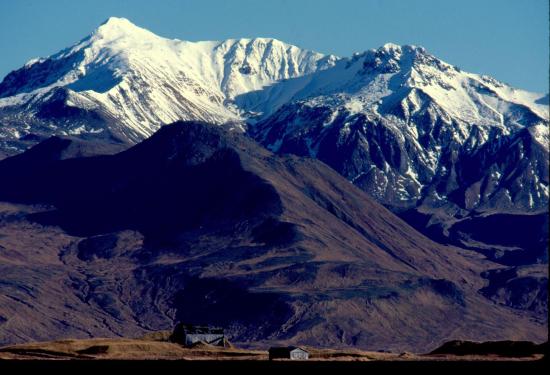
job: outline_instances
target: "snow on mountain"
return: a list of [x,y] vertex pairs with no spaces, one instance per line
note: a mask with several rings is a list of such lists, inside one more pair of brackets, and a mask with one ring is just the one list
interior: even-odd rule
[[252,136],[273,151],[315,157],[325,162],[394,211],[415,210],[432,216],[432,220],[459,220],[473,213],[534,213],[546,211],[548,204],[548,136],[549,116],[546,96],[515,89],[490,77],[465,72],[432,56],[422,47],[387,44],[382,47],[339,60],[333,68],[277,84],[268,88],[262,107],[272,109],[251,128]]
[[163,124],[179,120],[200,120],[244,128],[245,121],[251,135],[271,150],[319,158],[393,210],[443,210],[454,219],[475,212],[537,213],[548,208],[548,96],[515,89],[490,77],[469,73],[436,58],[421,47],[390,44],[343,59],[312,52],[272,39],[264,38],[193,42],[162,38],[121,18],[110,18],[90,35],[73,46],[47,58],[33,59],[0,82],[0,154],[12,155],[54,134],[99,139],[107,142],[133,144],[149,136]]
[[524,106],[544,120],[548,120],[548,105],[539,100],[543,95],[512,88],[490,77],[465,72],[428,54],[424,48],[415,46],[400,46],[389,43],[378,49],[356,54],[351,58],[341,59],[336,63],[334,68],[303,77],[268,88],[270,95],[264,95],[272,101],[264,105],[270,108],[277,107],[278,95],[289,95],[294,100],[306,99],[312,105],[325,101],[334,106],[341,106],[353,113],[364,112],[383,113],[396,102],[400,102],[409,94],[409,106],[418,104],[418,95],[427,95],[451,116],[465,122],[492,125],[505,125],[501,114],[512,110],[511,106]]
[[[126,19],[112,17],[90,35],[73,46],[50,57],[31,60],[24,67],[9,74],[0,85],[0,120],[4,126],[0,133],[5,142],[37,133],[50,132],[71,134],[109,132],[117,138],[134,143],[152,134],[160,125],[182,119],[202,120],[217,123],[238,122],[243,119],[243,110],[235,102],[236,97],[245,93],[258,90],[277,81],[307,74],[332,66],[337,58],[309,51],[272,39],[263,38],[247,39],[233,39],[220,42],[193,42],[165,39],[134,25]],[[68,120],[72,112],[79,112]]]

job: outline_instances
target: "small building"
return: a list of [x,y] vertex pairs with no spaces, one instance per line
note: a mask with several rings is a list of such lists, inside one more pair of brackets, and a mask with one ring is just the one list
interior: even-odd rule
[[190,324],[178,323],[175,327],[170,339],[174,342],[187,346],[191,346],[200,342],[216,346],[225,346],[226,342],[223,329],[215,327],[191,325]]
[[269,350],[269,360],[278,359],[303,360],[309,359],[309,354],[306,350],[299,347],[291,346],[285,347],[271,347]]

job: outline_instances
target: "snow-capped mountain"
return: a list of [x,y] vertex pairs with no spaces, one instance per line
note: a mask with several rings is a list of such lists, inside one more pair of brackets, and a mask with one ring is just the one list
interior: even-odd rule
[[8,154],[20,151],[28,140],[32,142],[41,135],[61,134],[101,136],[133,143],[149,136],[163,124],[181,120],[202,120],[215,123],[241,122],[247,104],[239,105],[235,99],[244,93],[261,90],[274,82],[307,74],[333,66],[337,58],[309,51],[272,39],[261,38],[228,40],[220,42],[193,42],[165,39],[134,25],[124,18],[110,18],[90,35],[71,47],[49,57],[29,61],[24,67],[9,74],[0,85],[0,137]]
[[411,209],[431,215],[432,221],[438,216],[456,221],[473,213],[539,213],[548,210],[548,105],[545,96],[515,89],[490,77],[465,72],[432,56],[422,47],[387,44],[382,47],[338,61],[334,68],[292,80],[268,88],[273,94],[270,100],[277,100],[277,93],[291,94],[292,100],[256,124],[252,130],[254,137],[273,151],[316,157],[330,165],[346,177],[395,211]]
[[[254,138],[273,151],[314,157],[324,161],[362,189],[421,229],[436,223],[445,237],[453,236],[452,225],[470,218],[497,214],[536,215],[548,210],[548,96],[515,89],[490,77],[465,72],[432,56],[422,47],[390,44],[345,58],[308,51],[273,39],[235,39],[218,42],[193,42],[164,39],[121,18],[110,18],[90,35],[73,46],[47,58],[33,60],[7,76],[0,84],[0,155],[13,155],[52,135],[69,135],[119,144],[103,149],[120,149],[148,137],[163,124],[179,120],[199,120],[247,129]],[[458,234],[461,244],[479,242],[471,232]]]

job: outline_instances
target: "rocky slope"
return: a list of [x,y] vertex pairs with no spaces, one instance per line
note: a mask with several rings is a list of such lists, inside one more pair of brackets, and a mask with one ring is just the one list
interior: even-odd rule
[[[504,253],[524,252],[513,256],[546,263],[548,188],[548,107],[541,95],[514,89],[491,78],[465,72],[434,57],[421,47],[389,45],[338,61],[335,67],[312,75],[291,80],[270,88],[275,99],[278,92],[293,91],[292,100],[250,128],[252,135],[272,151],[315,157],[326,163],[419,229],[434,238],[477,249],[497,260]],[[503,241],[497,237],[483,239],[483,235],[472,229],[477,225],[482,232],[492,228],[482,222],[503,222],[498,215],[512,215],[511,221],[525,227],[528,221],[539,221],[535,244],[525,245],[522,231],[516,231],[517,237],[510,241]]]
[[200,123],[181,123],[161,128],[155,135],[121,154],[78,158],[71,140],[53,138],[24,153],[0,162],[0,195],[1,205],[0,230],[0,342],[4,344],[65,338],[133,336],[160,329],[171,329],[176,321],[224,326],[231,341],[244,345],[290,343],[329,347],[358,347],[363,349],[426,352],[449,340],[547,340],[546,267],[512,273],[476,253],[436,243],[423,236],[326,165],[314,159],[275,155],[238,132]]

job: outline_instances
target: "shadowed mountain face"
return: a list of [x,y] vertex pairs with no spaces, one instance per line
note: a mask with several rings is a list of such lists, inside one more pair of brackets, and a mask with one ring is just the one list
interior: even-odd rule
[[[32,203],[43,202],[55,205],[58,210],[37,214],[35,218],[41,222],[60,225],[72,234],[81,235],[94,235],[124,229],[139,230],[151,239],[168,239],[184,230],[196,229],[206,224],[219,227],[225,221],[240,220],[246,217],[260,217],[281,212],[279,198],[272,188],[256,176],[242,169],[236,152],[224,146],[218,134],[201,142],[202,132],[198,129],[196,133],[177,134],[173,139],[171,132],[161,132],[155,142],[147,142],[114,158],[106,157],[67,160],[57,163],[44,158],[32,161],[22,168],[19,159],[28,159],[25,154],[7,161],[4,170],[16,177],[11,184],[7,184],[0,188],[1,193],[7,200]],[[47,142],[62,142],[54,138]]]
[[[546,341],[547,305],[537,287],[547,282],[547,270],[533,266],[503,273],[502,267],[484,259],[476,253],[433,243],[320,161],[292,156],[277,156],[259,146],[242,134],[206,124],[189,122],[162,127],[153,137],[117,155],[83,157],[74,150],[87,149],[86,156],[98,152],[72,140],[53,138],[24,153],[0,162],[0,249],[0,344],[67,337],[131,336],[158,329],[170,329],[176,321],[224,326],[231,341],[246,345],[266,345],[271,342],[425,352],[450,339],[492,340],[503,339]],[[521,303],[522,290],[529,290],[529,303]]]
[[547,258],[547,232],[538,225],[534,243],[526,240],[523,231],[512,231],[503,241],[497,236],[486,238],[480,233],[492,230],[492,224],[502,220],[502,215],[509,216],[509,222],[526,223],[548,216],[548,144],[548,107],[542,94],[533,94],[512,88],[490,77],[468,73],[440,60],[420,47],[388,45],[339,61],[334,68],[316,73],[313,78],[299,77],[269,88],[274,97],[288,87],[298,87],[292,99],[249,128],[249,133],[262,144],[277,153],[314,157],[326,163],[423,233],[440,242],[477,250],[495,261],[508,265],[512,258],[522,258],[516,265],[531,263],[544,263]]

